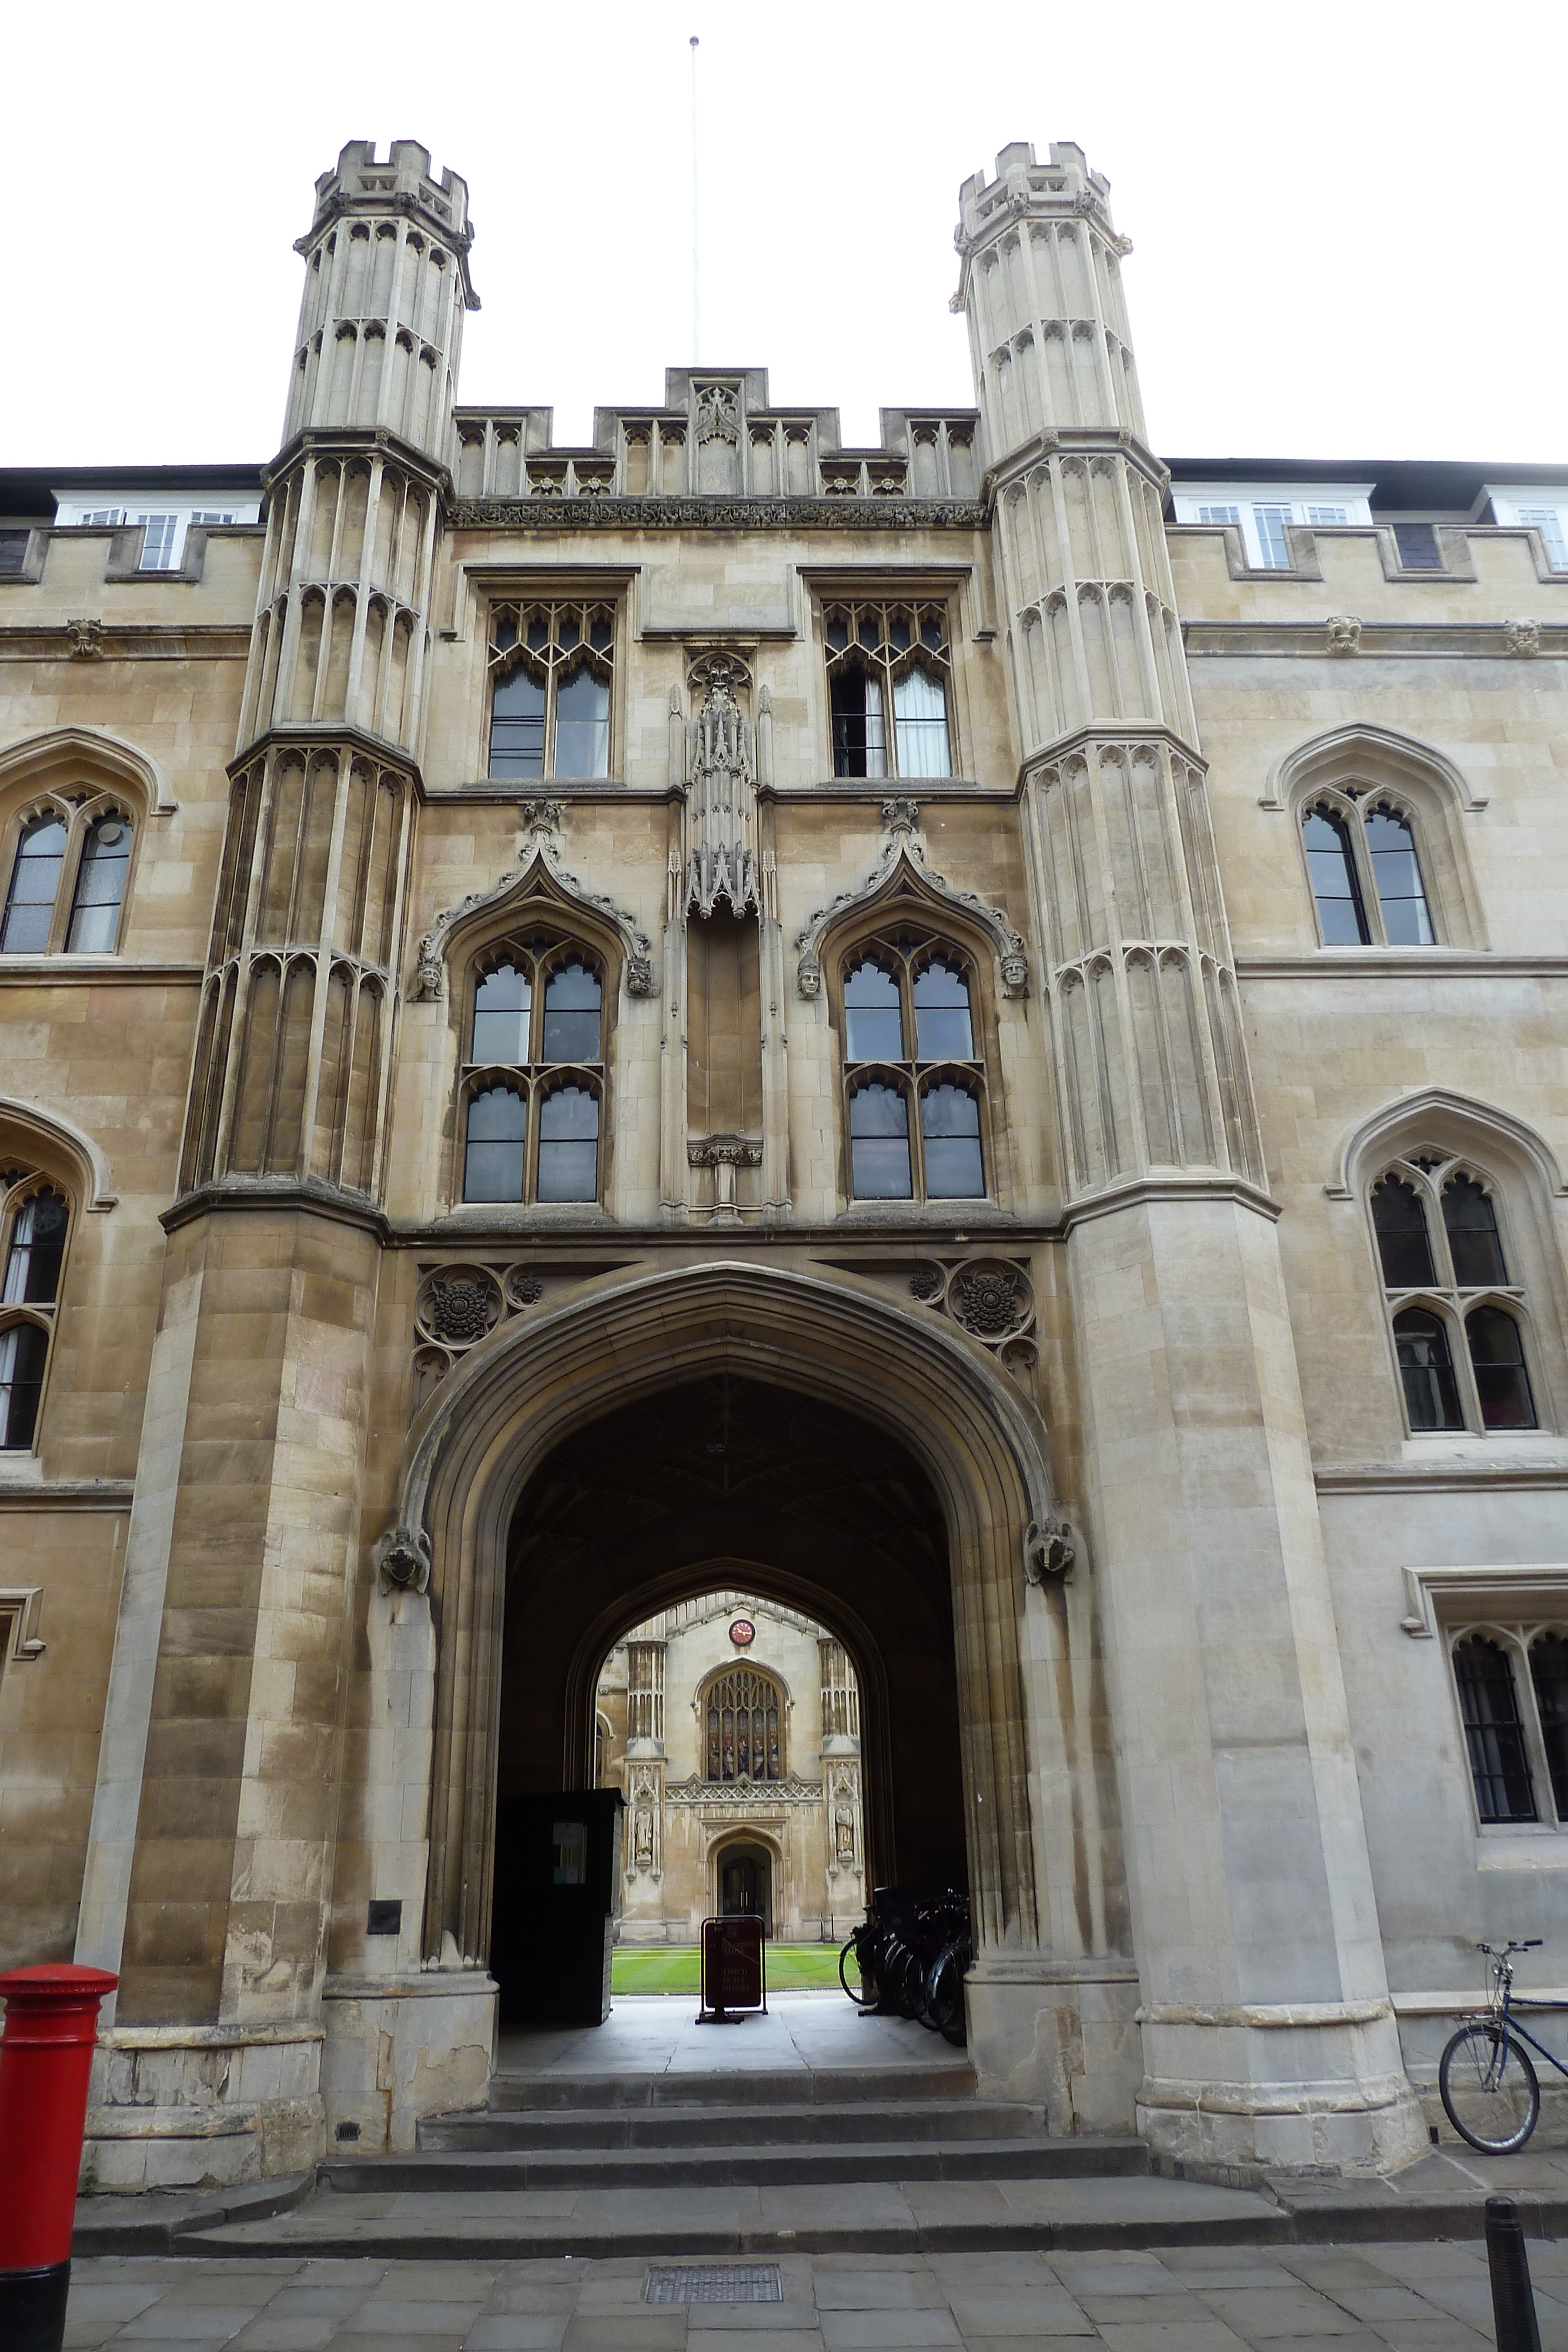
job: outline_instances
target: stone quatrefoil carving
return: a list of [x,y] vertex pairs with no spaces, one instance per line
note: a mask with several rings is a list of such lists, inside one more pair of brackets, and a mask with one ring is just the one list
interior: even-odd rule
[[413,1408],[418,1411],[461,1355],[489,1336],[492,1330],[539,1302],[546,1286],[538,1276],[516,1264],[461,1262],[424,1269],[416,1297]]
[[1035,1301],[1031,1284],[1023,1265],[988,1255],[959,1260],[932,1260],[916,1267],[908,1277],[909,1294],[923,1306],[947,1316],[972,1337],[997,1352],[1004,1366],[1018,1378],[1026,1380],[1037,1360]]
[[1000,912],[974,893],[958,888],[928,865],[919,833],[919,803],[902,795],[883,801],[881,813],[885,833],[877,861],[864,882],[818,908],[796,937],[798,989],[801,998],[815,999],[821,993],[821,948],[828,930],[851,911],[870,908],[879,899],[894,896],[903,882],[914,881],[919,897],[966,914],[982,927],[992,941],[998,959],[1004,997],[1018,998],[1028,993],[1029,961],[1024,940]]

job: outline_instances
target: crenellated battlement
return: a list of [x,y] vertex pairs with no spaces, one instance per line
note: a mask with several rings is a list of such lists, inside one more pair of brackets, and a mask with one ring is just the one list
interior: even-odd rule
[[1089,216],[1113,236],[1110,209],[1110,184],[1103,174],[1091,170],[1082,148],[1071,142],[1051,142],[1048,163],[1038,163],[1032,142],[1012,142],[997,155],[994,178],[988,180],[983,169],[962,183],[959,194],[960,218],[954,243],[965,257],[983,239],[1025,215],[1046,217]]
[[375,141],[355,140],[343,145],[335,169],[318,176],[312,236],[332,219],[348,211],[423,211],[432,226],[465,250],[472,239],[466,182],[448,167],[443,169],[438,183],[433,174],[429,152],[419,141],[392,140],[387,159],[377,160]]

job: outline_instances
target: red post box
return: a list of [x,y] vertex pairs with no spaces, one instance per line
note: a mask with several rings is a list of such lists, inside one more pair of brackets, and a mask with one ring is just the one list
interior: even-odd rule
[[65,2327],[73,2219],[99,2002],[119,1983],[117,1976],[95,1969],[66,1964],[29,1967],[0,1976],[0,1995],[7,2004],[0,2046],[0,2339],[11,2352],[59,2352]]

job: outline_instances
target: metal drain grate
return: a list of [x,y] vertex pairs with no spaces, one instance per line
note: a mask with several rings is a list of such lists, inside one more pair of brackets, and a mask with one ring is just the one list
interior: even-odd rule
[[651,2270],[646,2276],[644,2302],[662,2305],[721,2303],[779,2303],[783,2301],[780,2273],[777,2264],[682,2266]]

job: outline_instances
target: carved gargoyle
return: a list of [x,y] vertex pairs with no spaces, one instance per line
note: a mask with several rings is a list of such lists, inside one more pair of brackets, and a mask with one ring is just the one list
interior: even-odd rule
[[423,1530],[399,1525],[388,1531],[377,1545],[375,1557],[381,1588],[383,1591],[423,1592],[428,1585],[432,1564],[430,1539]]
[[1042,1588],[1049,1582],[1068,1580],[1078,1559],[1076,1548],[1067,1523],[1030,1523],[1024,1537],[1024,1570],[1026,1581]]

